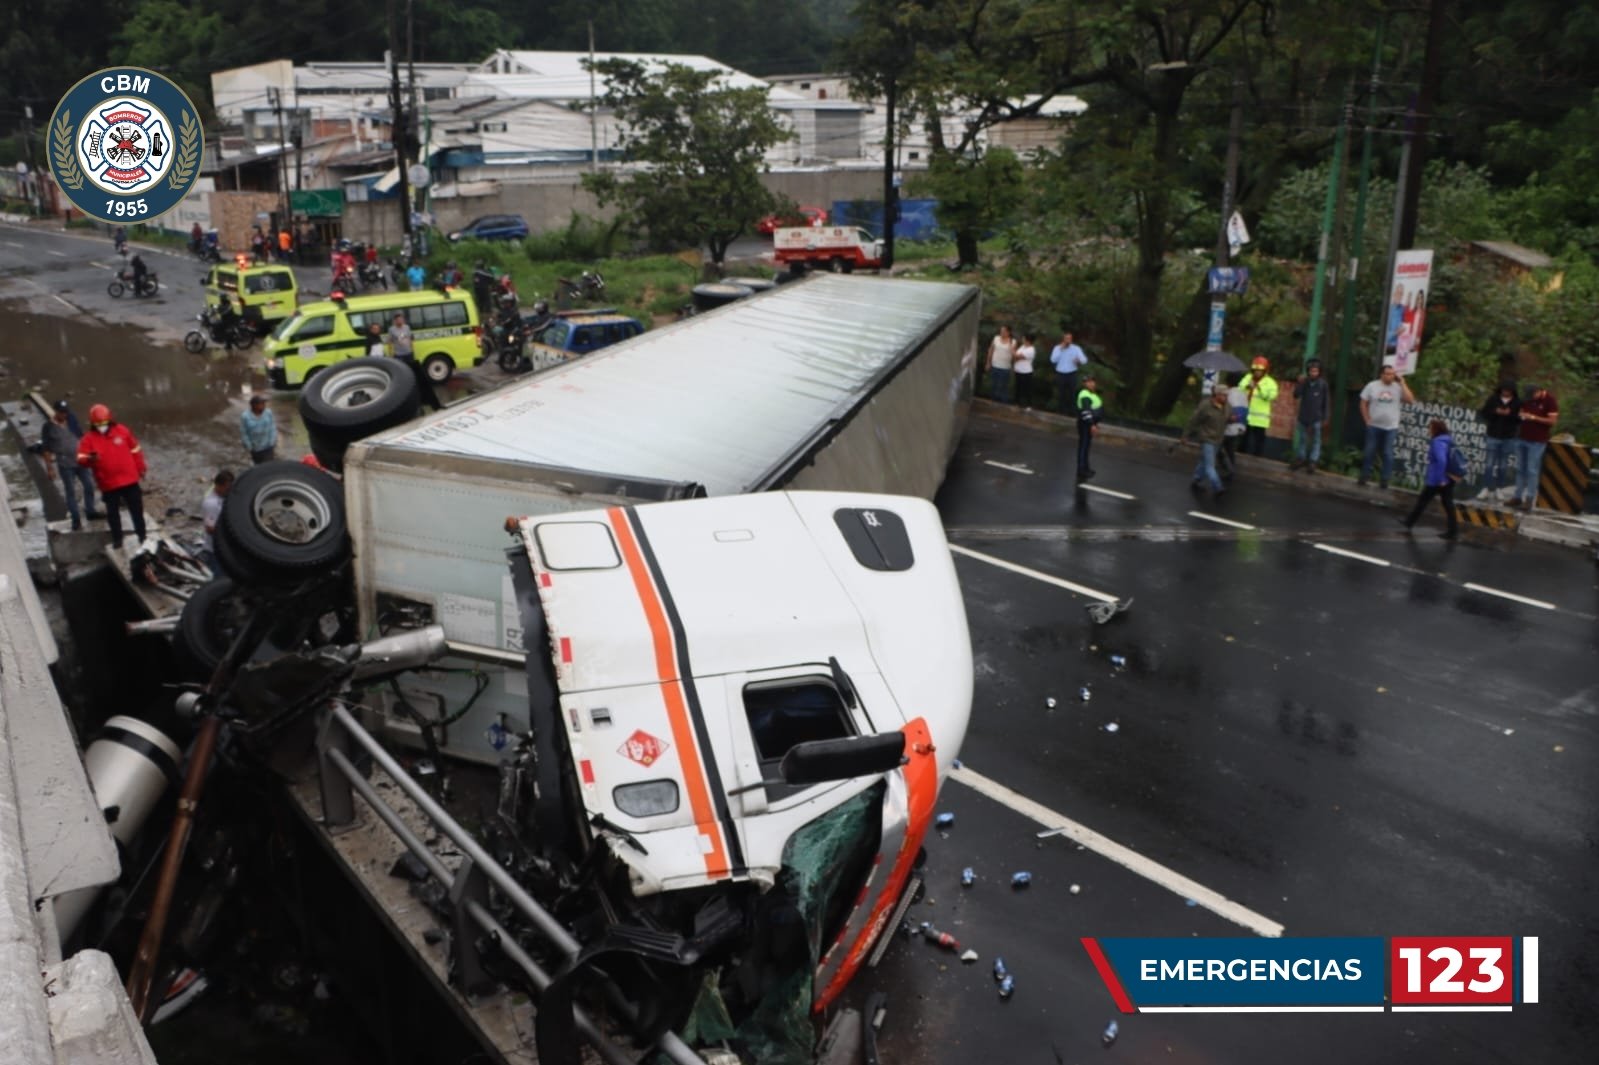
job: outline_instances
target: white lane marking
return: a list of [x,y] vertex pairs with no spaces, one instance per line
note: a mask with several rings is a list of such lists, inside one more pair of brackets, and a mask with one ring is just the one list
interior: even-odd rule
[[1136,1007],[1138,1013],[1382,1013],[1386,1007],[1378,1006],[1252,1006],[1242,1007],[1208,1006],[1155,1007],[1145,1006]]
[[951,551],[1064,589],[1103,602],[1118,602],[1117,597],[1035,570],[1009,562],[999,558],[956,545],[950,545]]
[[1556,606],[1551,603],[1526,597],[1513,593],[1473,583],[1464,583],[1463,588],[1485,594],[1495,596],[1530,606],[1552,611],[1557,610]]
[[1243,530],[1258,531],[1256,526],[1243,523],[1197,511],[1188,511],[1189,516]]
[[1235,902],[1208,888],[976,772],[967,765],[951,771],[949,779],[960,782],[991,799],[1048,828],[1064,828],[1063,835],[1089,849],[1160,886],[1264,937],[1281,937],[1284,926]]
[[1340,548],[1324,543],[1317,543],[1312,545],[1318,550],[1383,567],[1388,567],[1392,564],[1387,560]]
[[1465,1006],[1453,1005],[1425,1005],[1415,1006],[1393,1005],[1391,1011],[1397,1013],[1453,1013],[1476,1012],[1512,1012],[1513,1007],[1508,1005]]
[[54,256],[63,258],[67,257],[66,253],[61,252],[47,249],[47,254]]
[[95,261],[91,261],[90,265],[103,269],[108,270],[114,269],[111,265]]
[[1081,484],[1076,486],[1081,489],[1125,500],[1134,500],[1136,496],[1118,491],[1087,484]]
[[51,292],[32,278],[23,278],[23,280],[32,285],[40,291],[49,295],[56,300],[75,312],[82,313],[82,309],[73,304],[62,297],[58,294]]
[[22,242],[8,241],[2,242],[9,246],[19,248],[24,248],[25,246]]
[[1036,472],[1025,466],[1003,463],[992,460],[985,460],[985,464],[994,467],[1014,472],[1030,475]]
[[1530,1004],[1539,1003],[1539,937],[1522,937],[1522,1002]]

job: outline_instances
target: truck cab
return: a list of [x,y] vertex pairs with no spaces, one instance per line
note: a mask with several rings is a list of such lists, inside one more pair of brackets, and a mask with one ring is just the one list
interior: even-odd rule
[[[793,987],[767,988],[741,961],[816,944],[799,962],[812,974],[801,1003],[814,1014],[834,1001],[882,932],[911,875],[941,785],[959,751],[970,715],[973,659],[959,587],[937,513],[929,502],[907,497],[831,492],[780,492],[546,515],[515,521],[509,557],[526,647],[534,788],[502,785],[502,794],[536,792],[542,798],[527,839],[561,839],[573,858],[601,864],[596,883],[609,885],[604,906],[621,924],[675,932],[687,940],[713,925],[719,933],[685,976],[738,1018],[769,994],[792,995]],[[778,902],[799,912],[810,934],[778,944],[757,914]]]
[[808,268],[827,269],[833,272],[852,272],[856,269],[881,269],[885,243],[862,228],[850,226],[821,226],[817,227],[788,227],[777,229],[774,234],[774,254],[777,261],[797,270]]

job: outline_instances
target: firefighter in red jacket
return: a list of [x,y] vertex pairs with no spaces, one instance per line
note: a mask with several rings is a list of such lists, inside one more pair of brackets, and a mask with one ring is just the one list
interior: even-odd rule
[[89,411],[90,430],[81,437],[76,463],[91,469],[102,495],[114,547],[122,548],[123,536],[120,508],[126,507],[130,515],[135,536],[141,544],[146,536],[140,481],[148,468],[137,439],[127,427],[114,421],[110,410],[105,404],[94,404]]

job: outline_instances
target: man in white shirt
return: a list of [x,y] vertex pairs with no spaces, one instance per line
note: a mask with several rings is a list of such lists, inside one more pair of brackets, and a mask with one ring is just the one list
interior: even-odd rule
[[1055,397],[1057,409],[1075,417],[1077,412],[1076,403],[1079,387],[1079,371],[1087,364],[1088,360],[1084,350],[1074,342],[1074,335],[1069,331],[1064,333],[1061,341],[1052,350],[1050,361],[1055,371]]
[[1398,376],[1393,362],[1385,362],[1377,379],[1368,383],[1360,394],[1360,410],[1365,426],[1364,455],[1358,485],[1367,485],[1377,452],[1381,450],[1380,486],[1385,489],[1389,487],[1393,464],[1394,441],[1400,426],[1402,406],[1417,401],[1404,379]]

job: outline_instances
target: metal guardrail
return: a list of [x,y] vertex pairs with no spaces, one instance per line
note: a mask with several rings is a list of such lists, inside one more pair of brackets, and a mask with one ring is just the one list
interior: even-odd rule
[[[567,961],[576,956],[583,946],[502,866],[460,825],[342,705],[333,704],[318,733],[317,744],[324,823],[330,829],[355,822],[354,797],[359,796],[379,819],[446,889],[455,913],[455,935],[451,938],[452,971],[467,987],[482,979],[483,969],[470,924],[488,934],[503,953],[524,972],[537,991],[544,991],[553,980],[487,909],[487,885],[491,882]],[[466,859],[453,874],[350,761],[355,745],[367,753],[442,834],[454,843]],[[639,1060],[607,1037],[582,1007],[573,1007],[577,1029],[608,1065],[638,1065]],[[675,1033],[667,1032],[654,1047],[677,1065],[706,1065]]]

